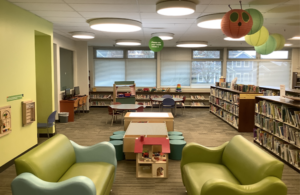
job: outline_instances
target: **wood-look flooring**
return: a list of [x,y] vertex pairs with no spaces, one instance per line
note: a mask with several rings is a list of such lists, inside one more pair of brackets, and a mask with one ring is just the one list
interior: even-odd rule
[[[186,195],[185,189],[182,183],[180,169],[180,161],[170,160],[169,167],[169,175],[168,179],[137,179],[135,171],[135,161],[119,161],[118,163],[116,179],[112,189],[111,195]],[[209,113],[207,109],[186,108],[184,115],[181,115],[181,110],[178,110],[178,114],[175,120],[175,130],[182,132],[187,142],[195,142],[207,146],[218,146],[229,140],[236,135],[241,135],[252,142],[253,138],[252,133],[240,133],[217,117]],[[82,145],[92,145],[104,141],[109,141],[109,137],[115,131],[124,129],[119,120],[112,127],[110,124],[110,117],[107,113],[107,108],[91,108],[90,113],[86,113],[76,114],[76,118],[75,122],[69,123],[56,123],[57,132],[65,135],[70,139]],[[288,195],[300,195],[300,174],[285,164],[282,181],[288,186]],[[12,195],[10,184],[16,176],[14,164],[0,174],[0,195]],[[46,138],[40,138],[38,143],[42,143]],[[150,109],[145,110],[150,112]],[[105,123],[108,119],[108,124]]]

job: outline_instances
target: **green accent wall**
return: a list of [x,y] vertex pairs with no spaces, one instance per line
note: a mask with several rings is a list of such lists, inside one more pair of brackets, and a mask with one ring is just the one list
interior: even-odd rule
[[[0,166],[1,166],[30,148],[37,144],[37,121],[24,127],[22,126],[21,101],[32,100],[36,102],[39,108],[39,102],[37,102],[36,78],[36,56],[35,47],[36,31],[40,32],[45,35],[50,43],[50,50],[47,45],[47,64],[48,76],[53,74],[52,49],[53,29],[53,25],[49,22],[13,4],[5,0],[0,0],[0,24],[1,28],[0,33],[0,60],[1,80],[0,87],[1,91],[0,96],[0,107],[4,106],[11,105],[12,109],[12,133],[3,137],[0,137]],[[49,105],[54,111],[53,80],[47,80],[47,83],[52,86],[47,90],[51,91],[49,97],[46,103],[53,102]],[[6,101],[7,96],[16,95],[19,94],[24,94],[23,99],[9,102]],[[37,109],[38,120],[42,119],[45,116]],[[48,112],[49,107],[45,110]]]

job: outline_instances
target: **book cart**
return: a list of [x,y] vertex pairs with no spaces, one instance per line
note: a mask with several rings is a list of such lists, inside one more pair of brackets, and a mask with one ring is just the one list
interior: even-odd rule
[[300,173],[300,102],[291,100],[286,98],[282,98],[279,96],[261,96],[256,98],[255,112],[254,135],[254,142],[262,147],[294,169]]
[[261,93],[253,93],[243,92],[236,90],[232,90],[228,88],[223,88],[219,87],[211,86],[210,91],[211,89],[210,100],[210,112],[218,117],[227,123],[240,132],[253,132],[253,126],[254,120],[253,115],[254,115],[255,97],[263,94]]
[[[113,86],[113,94],[112,98],[114,103],[117,102],[119,102],[123,104],[135,104],[135,85],[134,81],[115,81],[114,85]],[[118,87],[120,86],[128,86],[130,87],[130,91],[126,91],[130,93],[130,97],[118,97]],[[120,92],[123,93],[125,92]]]

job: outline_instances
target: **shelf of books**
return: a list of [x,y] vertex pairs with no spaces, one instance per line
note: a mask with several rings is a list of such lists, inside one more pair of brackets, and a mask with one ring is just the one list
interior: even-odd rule
[[299,172],[300,172],[300,103],[295,101],[284,98],[280,98],[280,96],[264,96],[262,97],[256,97],[255,111],[254,136],[254,142],[258,144],[264,148],[290,166]]
[[[135,101],[136,99],[136,104],[141,103],[148,107],[152,107],[151,103],[150,98],[161,98],[163,95],[168,94],[173,96],[173,98],[181,98],[186,97],[185,103],[185,107],[210,108],[209,107],[209,92],[141,92],[137,91],[136,94]],[[112,96],[113,92],[111,91],[97,91],[95,92],[90,92],[90,106],[107,106],[111,104],[112,100]]]
[[210,91],[210,112],[223,120],[229,124],[240,132],[253,132],[253,125],[252,125],[254,121],[253,117],[254,113],[255,97],[263,94],[257,92],[259,87],[255,86],[251,86],[246,88],[235,88],[240,90],[234,90],[226,88],[211,86]]
[[[264,95],[265,96],[280,96],[280,88],[278,87],[262,86],[258,87],[260,88],[260,93],[261,91]],[[286,96],[296,97],[300,97],[300,90],[298,89],[287,89],[285,90],[286,92]]]

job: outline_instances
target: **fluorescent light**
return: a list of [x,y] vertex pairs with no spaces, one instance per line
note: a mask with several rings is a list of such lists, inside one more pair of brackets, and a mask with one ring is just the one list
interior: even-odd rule
[[169,16],[179,16],[188,15],[194,13],[196,9],[196,5],[194,2],[186,1],[162,1],[164,2],[157,3],[156,6],[156,10],[158,14]]
[[225,37],[227,38],[224,38],[224,40],[229,41],[245,41],[245,37],[237,38],[237,39],[229,37]]
[[300,40],[300,36],[295,36],[289,39],[290,40]]
[[292,44],[287,43],[285,44],[283,45],[285,46],[292,46]]
[[195,42],[189,41],[185,41],[183,42],[177,42],[176,45],[178,47],[194,48],[203,47],[207,47],[208,45],[208,43],[203,41],[193,41]]
[[154,33],[150,35],[153,37],[158,37],[163,40],[169,40],[173,39],[174,34],[170,33]]
[[70,34],[71,34],[73,38],[84,39],[93,39],[95,38],[95,34],[94,33],[86,32],[82,32],[79,31],[75,32],[70,32]]
[[222,19],[225,14],[226,13],[216,13],[218,14],[213,14],[202,16],[197,19],[197,26],[202,28],[213,29],[221,29],[221,23]]
[[94,19],[88,20],[88,24],[89,23],[91,28],[95,30],[110,32],[132,32],[141,30],[142,26],[142,23],[138,21],[128,19],[118,18],[98,18]]
[[141,41],[139,40],[116,40],[116,44],[119,45],[136,46],[141,45]]

